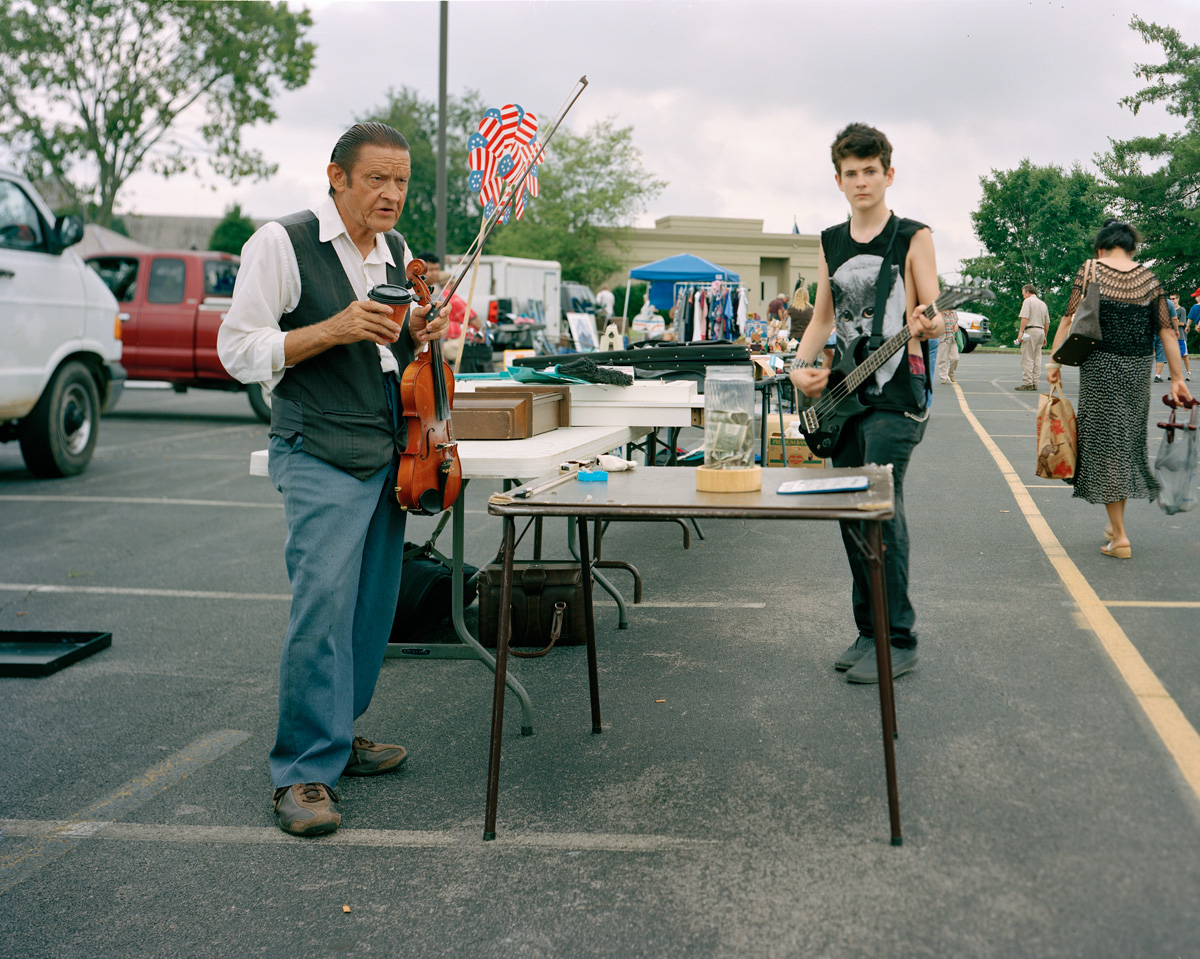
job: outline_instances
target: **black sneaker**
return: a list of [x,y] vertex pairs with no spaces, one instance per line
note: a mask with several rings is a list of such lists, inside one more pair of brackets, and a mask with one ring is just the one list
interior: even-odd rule
[[835,663],[835,669],[839,671],[845,671],[850,669],[856,664],[868,653],[873,653],[875,641],[871,638],[859,635],[855,642],[847,648]]
[[[846,673],[846,682],[865,684],[877,684],[879,680],[877,661],[875,656],[871,655],[862,659]],[[912,670],[918,664],[918,657],[916,648],[900,648],[893,646],[891,650],[892,671],[893,679]]]
[[1161,375],[1156,374],[1153,378],[1153,382],[1158,383],[1164,382],[1163,381]]

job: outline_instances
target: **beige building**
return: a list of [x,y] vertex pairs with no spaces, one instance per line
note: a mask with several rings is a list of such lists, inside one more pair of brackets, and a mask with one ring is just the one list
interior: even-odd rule
[[[738,274],[742,285],[749,290],[749,310],[763,316],[770,301],[778,295],[790,296],[799,277],[808,285],[816,281],[819,238],[816,234],[764,233],[762,219],[668,216],[656,220],[654,229],[634,228],[626,233],[627,248],[619,252],[626,265],[622,272],[609,278],[609,287],[627,284],[629,270],[676,254],[688,253],[701,257]],[[618,313],[624,304],[616,303]]]

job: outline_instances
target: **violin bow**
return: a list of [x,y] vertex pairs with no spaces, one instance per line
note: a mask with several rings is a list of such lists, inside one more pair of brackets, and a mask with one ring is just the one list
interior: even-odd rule
[[[541,159],[547,146],[563,120],[588,85],[586,74],[576,84],[564,105],[556,116],[533,158],[526,165],[524,171],[516,185],[507,187],[492,215],[491,222],[485,223],[479,235],[465,254],[458,273],[442,290],[440,302],[429,312],[435,317],[448,303],[456,290],[481,255],[484,244],[499,223],[503,214],[510,208],[519,192],[523,189],[531,172]],[[469,303],[464,318],[464,324],[469,318]]]

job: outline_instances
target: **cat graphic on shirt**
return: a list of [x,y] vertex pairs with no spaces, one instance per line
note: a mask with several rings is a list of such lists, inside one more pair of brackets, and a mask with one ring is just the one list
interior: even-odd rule
[[[857,338],[871,335],[875,302],[875,284],[879,274],[882,257],[871,254],[859,254],[842,263],[830,278],[830,286],[834,302],[835,326],[839,350],[844,353]],[[885,340],[901,330],[905,323],[906,299],[904,281],[898,265],[891,266],[893,283],[885,307],[882,335]],[[876,371],[873,382],[866,386],[866,395],[877,396],[885,385],[894,375],[904,356],[904,351],[900,351],[891,357]]]

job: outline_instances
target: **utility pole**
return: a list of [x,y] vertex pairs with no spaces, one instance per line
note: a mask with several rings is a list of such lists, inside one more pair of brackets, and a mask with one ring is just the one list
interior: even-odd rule
[[447,251],[447,239],[448,205],[446,140],[447,136],[447,60],[448,38],[448,0],[441,0],[440,7],[439,107],[437,152],[436,163],[435,234],[435,248],[441,263],[445,266]]

